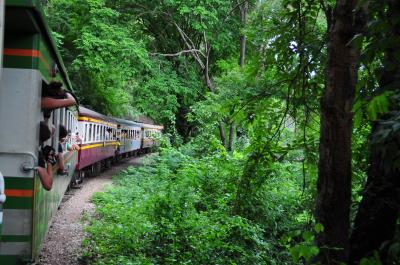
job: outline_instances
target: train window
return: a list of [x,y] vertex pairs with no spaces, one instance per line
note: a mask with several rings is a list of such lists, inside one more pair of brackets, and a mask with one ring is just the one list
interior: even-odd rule
[[90,143],[93,139],[93,126],[91,123],[89,126],[89,141]]
[[72,127],[73,117],[72,113],[69,111],[68,112],[68,119],[69,117],[68,122],[68,124],[67,129],[71,131],[72,131]]
[[85,124],[84,129],[83,138],[83,140],[86,144],[87,140],[87,124]]

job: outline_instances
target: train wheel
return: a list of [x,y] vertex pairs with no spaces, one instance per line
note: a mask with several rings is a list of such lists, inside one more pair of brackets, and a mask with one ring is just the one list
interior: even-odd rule
[[112,158],[109,158],[105,160],[105,168],[107,169],[111,168],[112,162]]
[[93,165],[94,167],[94,176],[99,176],[101,172],[101,167],[102,169],[101,164],[101,162],[98,162]]
[[84,183],[83,182],[83,181],[85,177],[86,174],[84,170],[80,170],[79,172],[78,179],[78,184]]

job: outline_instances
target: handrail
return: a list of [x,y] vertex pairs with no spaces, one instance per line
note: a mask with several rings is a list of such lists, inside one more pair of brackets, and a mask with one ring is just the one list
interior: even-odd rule
[[4,182],[4,178],[1,172],[0,173],[0,238],[1,240],[1,235],[3,219],[3,204],[4,204],[6,200],[5,189]]
[[[5,202],[6,200],[5,189],[4,182],[4,178],[1,172],[0,173],[0,204]],[[1,224],[1,220],[0,222]]]

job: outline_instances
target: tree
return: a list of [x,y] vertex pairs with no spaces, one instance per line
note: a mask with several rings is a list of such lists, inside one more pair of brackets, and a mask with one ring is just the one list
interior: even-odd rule
[[[379,251],[383,264],[390,264],[388,255],[389,243],[395,235],[396,225],[400,212],[400,173],[398,153],[400,147],[398,141],[400,136],[399,123],[399,117],[400,107],[398,102],[400,78],[400,63],[398,55],[400,48],[400,20],[400,1],[388,0],[371,4],[369,39],[372,44],[373,51],[367,49],[366,53],[372,52],[379,56],[379,49],[383,52],[379,74],[379,88],[374,90],[380,91],[377,97],[384,97],[386,92],[393,96],[388,103],[388,112],[380,115],[373,123],[370,139],[370,148],[368,178],[362,193],[363,197],[358,209],[351,238],[350,264],[358,264],[361,258],[373,255],[373,251]],[[383,28],[374,28],[374,23],[386,23]],[[381,44],[380,39],[385,39],[385,44]],[[385,243],[387,247],[382,247]]]
[[318,180],[317,187],[318,191],[316,209],[316,222],[323,224],[324,232],[317,235],[316,240],[320,250],[317,260],[323,264],[339,264],[347,261],[349,248],[350,213],[351,193],[351,180],[352,176],[351,163],[352,110],[356,87],[359,55],[359,50],[351,41],[359,30],[355,10],[357,1],[337,0],[334,10],[329,6],[325,6],[328,28],[328,59],[326,71],[325,91],[321,99],[320,151]]

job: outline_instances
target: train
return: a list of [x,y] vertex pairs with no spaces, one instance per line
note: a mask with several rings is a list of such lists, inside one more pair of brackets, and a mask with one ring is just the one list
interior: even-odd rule
[[[48,26],[39,0],[0,0],[0,146],[0,265],[29,264],[36,261],[53,216],[56,212],[66,190],[72,185],[80,184],[86,175],[96,175],[104,168],[110,167],[114,161],[147,152],[159,144],[157,140],[164,127],[148,122],[138,121],[107,116],[77,104],[66,108],[59,108],[52,111],[50,117],[45,121],[41,104],[42,90],[51,82],[55,80],[61,82],[66,91],[74,91],[61,57]],[[71,135],[65,143],[74,144],[77,148],[68,149],[64,145],[62,156],[64,170],[61,175],[57,163],[53,168],[53,181],[51,190],[45,190],[38,175],[40,123],[44,122],[55,131],[44,144],[51,146],[57,151],[60,141],[59,136],[60,124],[65,127]]]

